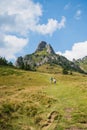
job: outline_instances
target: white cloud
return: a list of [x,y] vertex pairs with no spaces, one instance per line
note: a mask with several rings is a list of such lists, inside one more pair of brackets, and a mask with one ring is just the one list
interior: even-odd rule
[[62,15],[62,19],[60,23],[58,23],[58,29],[60,29],[64,27],[65,27],[66,18],[63,16]]
[[61,52],[57,52],[57,54],[60,54],[64,56],[70,60],[73,60],[73,57],[75,59],[84,58],[82,57],[87,56],[87,41],[85,41],[83,42],[75,43],[72,48],[71,50],[67,50],[63,53]]
[[52,19],[48,19],[48,23],[46,24],[36,26],[36,30],[40,33],[44,35],[47,34],[48,34],[52,35],[54,31],[57,31],[55,30],[60,29],[64,27],[65,25],[66,18],[63,16],[61,22],[60,20],[60,24],[57,20]]
[[39,18],[42,14],[42,9],[40,4],[38,3],[35,4],[32,0],[17,0],[13,1],[5,0],[4,1],[0,0],[0,26],[1,24],[0,28],[3,32],[4,29],[4,32],[13,32],[20,33],[22,35],[27,34],[28,31],[33,29],[34,26],[39,22]]
[[78,20],[81,18],[82,12],[81,10],[77,10],[75,15],[75,19]]
[[9,35],[3,35],[2,39],[3,38],[1,43],[0,41],[0,56],[5,57],[9,60],[10,59],[16,59],[15,54],[16,54],[22,50],[27,44],[28,43],[28,39],[19,38],[15,36]]
[[[8,2],[10,1],[8,0],[3,0],[5,1],[0,0],[0,30],[6,32],[15,32],[21,34],[19,35],[24,35],[24,34],[26,35],[29,31],[33,31],[40,32],[42,35],[43,33],[43,31],[40,31],[44,28],[47,28],[46,33],[46,34],[50,34],[50,31],[52,31],[52,34],[55,30],[56,32],[56,25],[58,30],[59,29],[57,24],[61,24],[62,23],[58,23],[58,21],[54,19],[49,19],[47,24],[42,24],[42,26],[39,22],[40,18],[42,15],[42,8],[40,4],[39,3],[35,3],[31,0],[17,0]],[[64,26],[65,22],[66,21],[63,21],[63,25],[59,28],[62,28]],[[53,25],[50,24],[52,23]],[[36,29],[37,28],[39,29]]]
[[[40,19],[42,15],[43,12],[42,7],[39,3],[34,3],[33,0],[0,0],[0,32],[1,36],[0,43],[0,56],[5,56],[9,59],[11,58],[15,58],[15,54],[17,54],[25,45],[26,47],[27,40],[25,40],[30,38],[29,37],[28,35],[31,31],[39,33],[43,35],[47,35],[45,34],[51,35],[58,29],[60,29],[64,27],[65,25],[65,17],[62,17],[61,21],[59,22],[55,19],[48,19],[48,20],[47,24],[40,24]],[[27,39],[23,39],[22,37],[27,37],[25,38]],[[19,36],[20,36],[20,38],[16,37]],[[10,34],[14,34],[14,36],[12,35]]]

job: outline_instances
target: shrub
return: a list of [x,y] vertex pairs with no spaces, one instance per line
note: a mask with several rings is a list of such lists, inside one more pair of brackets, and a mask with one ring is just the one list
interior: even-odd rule
[[63,74],[68,74],[68,70],[64,68],[63,70]]

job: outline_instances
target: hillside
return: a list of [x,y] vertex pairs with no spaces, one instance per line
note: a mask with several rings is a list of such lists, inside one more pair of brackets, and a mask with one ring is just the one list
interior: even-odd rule
[[35,69],[39,72],[53,74],[61,74],[63,70],[61,66],[54,64],[50,64],[52,65],[45,63],[47,64],[44,64],[40,66],[39,66]]
[[70,61],[66,58],[62,56],[55,53],[51,45],[46,43],[45,41],[41,41],[38,46],[35,52],[31,54],[28,54],[23,57],[21,56],[17,58],[16,62],[16,66],[17,68],[21,68],[27,70],[36,70],[38,66],[41,66],[47,63],[47,64],[51,64],[49,65],[53,64],[57,65],[68,70],[77,71],[83,73],[85,73],[78,65],[73,62]]
[[[73,72],[73,75],[63,75],[60,73],[45,73],[47,72],[42,73],[41,70],[43,68],[40,68],[40,72],[25,71],[8,67],[0,67],[0,130],[86,130],[87,128],[87,76],[82,74],[76,73]],[[56,84],[50,83],[50,77],[55,77],[57,81],[57,83]],[[48,71],[51,72],[50,68],[48,66]]]
[[86,56],[81,59],[76,60],[75,63],[80,66],[83,70],[87,72],[87,56]]

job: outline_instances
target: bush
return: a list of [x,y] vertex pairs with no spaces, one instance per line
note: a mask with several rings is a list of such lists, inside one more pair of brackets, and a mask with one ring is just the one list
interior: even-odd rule
[[68,74],[68,70],[64,68],[63,70],[63,74]]

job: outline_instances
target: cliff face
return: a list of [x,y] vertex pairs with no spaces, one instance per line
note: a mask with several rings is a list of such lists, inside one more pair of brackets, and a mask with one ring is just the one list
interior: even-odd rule
[[70,61],[64,57],[60,55],[56,54],[51,45],[46,43],[47,42],[43,41],[39,43],[37,48],[35,52],[32,54],[25,55],[24,57],[18,57],[16,61],[16,66],[19,68],[30,70],[35,69],[35,67],[40,66],[46,63],[53,64],[51,63],[59,65],[64,68],[68,68],[66,69],[71,70],[82,72],[84,71],[82,70],[81,70],[79,66],[73,62]]

